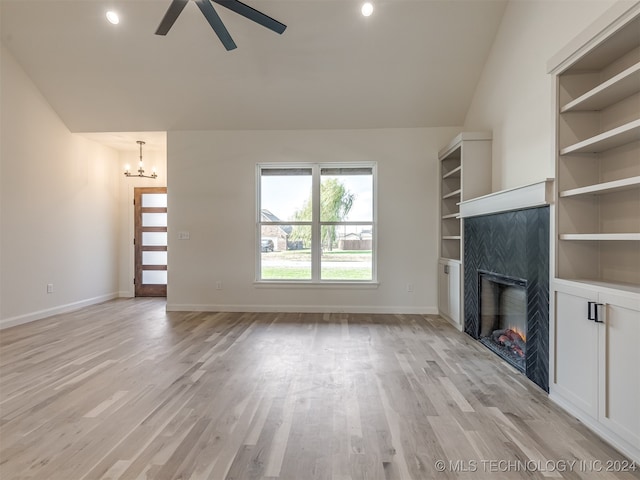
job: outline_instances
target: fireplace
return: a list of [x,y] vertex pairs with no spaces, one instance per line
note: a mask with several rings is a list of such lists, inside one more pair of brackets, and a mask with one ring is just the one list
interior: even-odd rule
[[525,374],[529,379],[548,392],[549,362],[548,344],[549,327],[549,206],[510,211],[465,218],[464,229],[464,331],[481,342]]
[[483,271],[479,271],[479,295],[479,307],[478,340],[486,346],[522,372],[526,372],[527,336],[527,288],[525,280],[515,278]]

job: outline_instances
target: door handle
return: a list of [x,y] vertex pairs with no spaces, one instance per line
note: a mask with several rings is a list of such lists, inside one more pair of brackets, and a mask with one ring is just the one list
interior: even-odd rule
[[604,321],[599,318],[599,307],[604,306],[602,305],[604,304],[591,301],[589,301],[588,304],[588,312],[587,319],[596,323],[604,323]]
[[594,308],[594,322],[599,323],[604,323],[604,321],[599,318],[599,307],[601,307],[604,305],[601,303],[595,303]]
[[444,272],[445,274],[449,274],[449,265],[444,265]]

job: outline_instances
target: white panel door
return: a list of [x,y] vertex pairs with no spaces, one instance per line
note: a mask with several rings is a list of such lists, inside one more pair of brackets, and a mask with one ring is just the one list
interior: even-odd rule
[[599,298],[605,313],[604,324],[600,325],[601,349],[600,384],[601,382],[600,421],[634,446],[640,449],[640,301],[636,298],[604,293],[600,293]]
[[449,265],[449,313],[452,321],[459,326],[461,321],[460,314],[461,309],[460,280],[460,264],[456,262],[451,262]]
[[438,306],[440,314],[444,315],[448,318],[450,317],[449,304],[449,280],[448,271],[449,269],[447,263],[442,261],[438,263]]
[[598,361],[599,353],[598,330],[600,325],[588,319],[588,301],[597,301],[597,292],[573,288],[563,288],[555,293],[555,370],[553,374],[553,383],[554,391],[595,419],[598,415]]

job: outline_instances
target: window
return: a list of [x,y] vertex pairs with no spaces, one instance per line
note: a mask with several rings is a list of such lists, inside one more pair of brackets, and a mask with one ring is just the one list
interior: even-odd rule
[[324,164],[278,165],[264,164],[258,165],[257,252],[257,281],[345,282],[375,282],[375,164]]

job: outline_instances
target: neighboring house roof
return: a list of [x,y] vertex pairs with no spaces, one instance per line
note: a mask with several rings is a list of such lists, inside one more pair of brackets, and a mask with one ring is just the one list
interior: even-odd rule
[[359,234],[355,233],[350,233],[340,237],[340,239],[354,239],[358,240],[361,238]]
[[[262,209],[261,211],[262,221],[273,222],[280,222],[283,221],[267,209]],[[277,225],[280,230],[282,230],[285,235],[290,235],[292,231],[292,226],[288,225]]]

